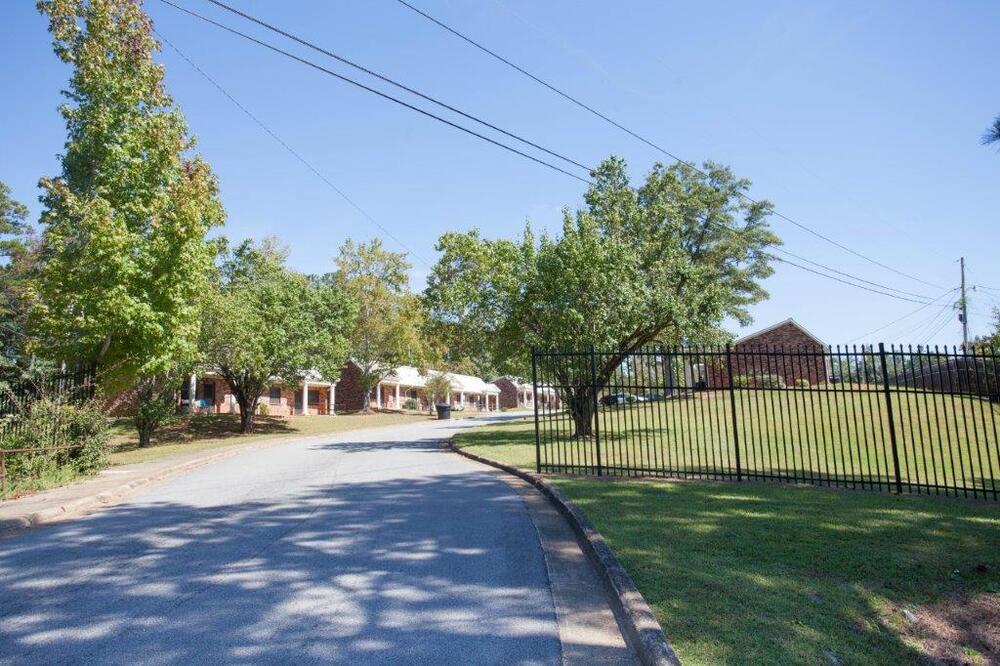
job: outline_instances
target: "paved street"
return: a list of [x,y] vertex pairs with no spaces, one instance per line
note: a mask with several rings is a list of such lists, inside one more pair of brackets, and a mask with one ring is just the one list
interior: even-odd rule
[[539,539],[522,501],[508,485],[458,456],[439,450],[437,441],[472,424],[456,420],[367,430],[250,452],[200,469],[158,485],[124,503],[80,519],[31,531],[0,542],[0,663],[188,663],[195,662],[492,663],[559,663],[559,632]]

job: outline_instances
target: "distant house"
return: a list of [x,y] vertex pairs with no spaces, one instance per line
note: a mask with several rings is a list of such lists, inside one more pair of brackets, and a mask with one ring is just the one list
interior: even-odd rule
[[528,407],[531,405],[531,384],[523,382],[521,379],[511,376],[505,376],[498,379],[493,382],[500,390],[500,407],[507,409],[512,409]]
[[[260,396],[257,403],[257,411],[279,416],[305,415],[332,415],[337,382],[325,379],[315,372],[311,372],[302,381],[286,382],[276,378],[267,391]],[[209,371],[191,377],[181,388],[178,408],[182,411],[191,411],[195,413],[239,414],[239,406],[226,381],[216,372]],[[194,389],[194,401],[190,403],[192,388]]]
[[[422,371],[414,366],[399,366],[383,378],[371,395],[371,407],[381,409],[403,409],[409,400],[413,400],[419,409],[430,409],[430,397],[426,389],[427,378],[439,371],[431,370]],[[499,411],[500,389],[478,377],[455,373],[445,372],[451,382],[452,390],[449,401],[453,408],[483,411]],[[359,380],[360,368],[353,361],[347,363],[342,370],[336,393],[335,408],[342,411],[358,411],[364,407],[364,395]]]
[[[532,398],[532,384],[514,376],[504,376],[492,382],[500,389],[500,406],[505,409],[528,408],[533,408],[534,404]],[[558,392],[550,386],[541,386],[538,390],[540,405],[554,408],[558,406],[559,400]]]
[[[768,383],[778,379],[787,386],[793,386],[806,380],[811,385],[825,383],[830,379],[831,371],[827,345],[819,338],[793,319],[793,317],[735,340],[732,346],[734,352],[732,374],[735,381],[751,385]],[[728,373],[724,362],[708,369],[708,384],[710,388],[728,388]]]

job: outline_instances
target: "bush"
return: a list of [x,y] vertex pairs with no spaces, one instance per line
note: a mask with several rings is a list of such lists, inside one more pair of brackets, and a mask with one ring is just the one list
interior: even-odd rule
[[749,388],[751,385],[751,381],[749,376],[740,374],[734,377],[733,380],[733,386],[736,388]]
[[808,378],[797,378],[794,383],[795,387],[800,388],[810,388],[812,385]]
[[258,413],[262,416],[269,416],[269,406],[265,403],[261,403],[259,406]]
[[409,410],[419,410],[420,406],[418,400],[412,397],[406,399],[403,404],[403,408]]
[[759,374],[754,376],[754,386],[761,388],[769,388],[773,389],[780,388],[787,388],[783,377],[776,374]]
[[13,454],[6,457],[8,483],[20,485],[46,477],[69,476],[94,473],[106,465],[106,447],[109,434],[107,418],[98,400],[91,400],[79,405],[66,404],[50,398],[42,398],[31,403],[26,412],[15,416],[17,432],[13,423],[7,426],[8,432],[0,436],[0,448],[9,449],[31,448],[50,449],[66,446],[80,446],[72,450],[48,450],[35,453]]

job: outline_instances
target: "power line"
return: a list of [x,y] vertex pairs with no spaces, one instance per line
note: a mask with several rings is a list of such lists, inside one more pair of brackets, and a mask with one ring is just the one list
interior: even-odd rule
[[[477,122],[589,172],[593,169],[559,153],[550,150],[545,147],[524,139],[514,133],[509,132],[418,91],[315,44],[296,35],[218,0],[207,0],[211,3],[247,20],[257,24],[320,53],[326,55],[390,84]],[[923,295],[864,279],[829,266],[824,265],[781,248],[775,248],[775,250],[828,271],[883,289],[919,298],[928,298]]]
[[892,298],[909,302],[923,304],[927,304],[928,301],[915,299],[883,291],[852,282],[835,276],[826,274],[816,270],[777,256],[772,254],[764,254],[774,260],[829,279],[860,289]]
[[886,285],[861,278],[857,276],[823,264],[814,261],[796,254],[781,247],[773,246],[774,250],[818,267],[869,285],[892,291],[905,295],[912,296],[923,299],[928,297],[927,295],[910,292]]
[[[949,316],[945,316],[935,328],[926,334],[926,336],[918,343],[922,345],[927,344],[937,335],[952,322]],[[945,312],[946,315],[951,313]]]
[[591,181],[544,160],[463,126],[343,75],[247,34],[218,22],[198,13],[175,4],[169,0],[159,0],[163,3],[198,19],[213,25],[225,31],[257,44],[272,51],[315,69],[356,87],[378,96],[489,143],[589,185]]
[[299,153],[288,144],[253,113],[233,96],[219,83],[194,62],[174,44],[159,32],[154,29],[154,34],[172,49],[196,71],[219,91],[273,139],[356,210],[412,256],[430,269],[431,265],[423,258],[412,250],[344,192],[333,183]]
[[[516,64],[503,56],[416,7],[405,0],[397,0],[399,3],[457,37],[515,70],[570,102],[583,109],[675,161],[695,170],[704,175],[709,175],[692,163],[683,159],[637,132],[630,129],[591,106]],[[944,289],[943,287],[913,275],[903,272],[853,249],[837,241],[778,211],[772,211],[775,216],[838,248],[884,269],[932,287]],[[738,195],[752,203],[758,203],[755,199],[742,192]]]
[[[455,128],[534,161],[588,184],[591,182],[556,166],[452,122],[353,80],[323,67],[313,62],[290,53],[270,44],[213,20],[198,13],[179,6],[168,0],[160,0],[165,4],[198,19],[306,65],[408,108],[435,119]],[[773,259],[829,279],[874,293],[898,299],[922,304],[927,302],[928,296],[905,291],[883,284],[867,280],[805,258],[777,247],[776,250],[818,267],[875,287],[871,288],[812,269],[794,262],[771,255],[766,255]],[[697,172],[707,176],[705,172],[682,161],[677,160],[681,163]],[[728,232],[739,234],[744,233],[739,230],[727,227],[720,227]],[[275,28],[275,29],[295,40],[306,43],[298,38]],[[915,296],[921,300],[914,299],[887,292],[896,292],[909,296]],[[231,10],[242,16],[247,16],[249,20],[256,21],[256,19],[235,10]],[[752,202],[755,201],[738,191],[737,194]],[[318,47],[314,47],[322,52],[327,53]],[[275,135],[264,127],[269,134]],[[255,118],[256,123],[263,125]],[[222,3],[215,3],[223,7]],[[287,145],[281,142],[287,149]],[[297,157],[302,158],[293,152]]]
[[[933,305],[937,301],[946,296],[955,292],[958,288],[956,287],[940,295],[932,301],[923,305],[892,321],[880,327],[859,336],[849,341],[848,344],[853,343],[885,330],[914,315]],[[936,306],[940,308],[952,308],[952,303]]]
[[297,36],[269,23],[217,0],[208,1],[230,12],[327,56],[389,84],[439,106],[470,120],[566,162],[589,173],[594,169],[583,164],[502,128],[406,85]]

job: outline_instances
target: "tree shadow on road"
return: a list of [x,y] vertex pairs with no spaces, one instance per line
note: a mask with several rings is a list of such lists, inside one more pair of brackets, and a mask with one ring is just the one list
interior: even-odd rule
[[[143,661],[151,663],[320,661],[354,663],[542,663],[559,661],[559,643],[542,555],[521,501],[505,484],[485,474],[423,469],[418,464],[386,481],[348,473],[273,499],[202,505],[195,501],[135,501],[76,521],[34,531],[4,542],[0,557],[0,661]],[[352,451],[385,449],[388,457],[402,446],[429,453],[439,445],[430,439],[412,444],[384,442],[310,445]]]

